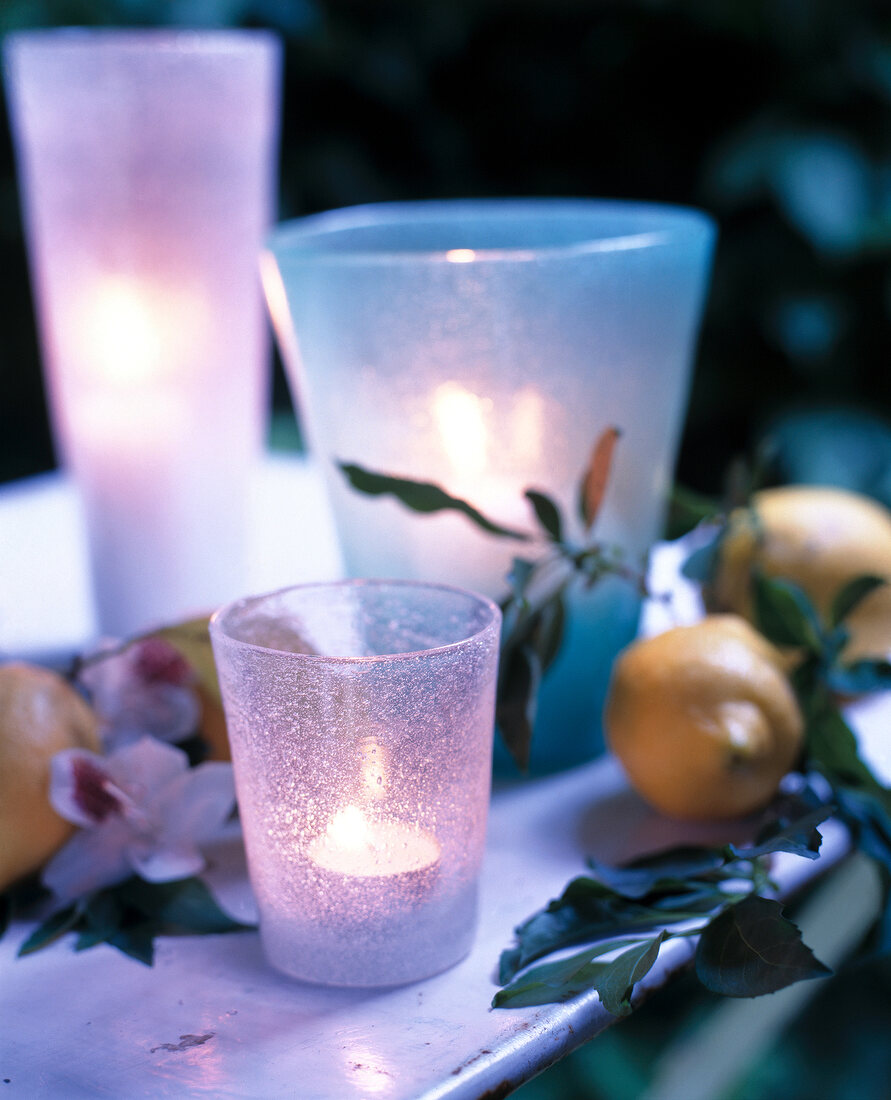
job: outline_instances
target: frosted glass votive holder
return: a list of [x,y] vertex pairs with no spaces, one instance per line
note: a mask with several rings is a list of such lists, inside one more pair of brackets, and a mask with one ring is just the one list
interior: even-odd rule
[[394,581],[356,581],[302,586],[229,604],[211,619],[211,633],[229,732],[250,877],[259,907],[261,938],[269,963],[291,976],[318,983],[354,986],[394,985],[421,979],[453,965],[469,951],[475,926],[478,876],[483,854],[490,783],[500,612],[490,600],[455,588]]

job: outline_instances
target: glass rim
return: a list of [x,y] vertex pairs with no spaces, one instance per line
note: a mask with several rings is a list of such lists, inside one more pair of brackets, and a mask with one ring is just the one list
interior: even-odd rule
[[[211,615],[208,626],[211,634],[245,649],[315,663],[346,665],[366,665],[432,656],[462,648],[484,634],[494,626],[500,631],[502,613],[495,601],[477,592],[451,585],[424,581],[381,578],[354,578],[337,581],[322,581],[290,585],[258,595],[238,598],[223,605]],[[340,591],[365,588],[439,591],[462,597],[487,610],[490,616],[482,626],[457,641],[406,652],[360,656],[298,653],[243,640],[232,633],[225,623],[226,617],[237,611],[292,592],[328,589]]]
[[[281,222],[267,234],[266,249],[278,260],[285,258],[341,266],[356,264],[390,263],[395,261],[461,263],[478,260],[518,262],[657,247],[698,238],[713,240],[717,227],[710,214],[693,206],[632,200],[559,197],[504,198],[444,199],[371,203],[342,207]],[[540,217],[568,214],[597,217],[612,215],[641,215],[653,219],[653,225],[637,232],[593,232],[569,243],[445,249],[372,248],[359,246],[341,251],[330,250],[321,243],[339,231],[390,227],[403,228],[413,223],[436,222],[441,227],[477,212],[496,221],[526,213]]]
[[46,49],[57,53],[99,50],[110,53],[114,51],[151,54],[164,53],[178,54],[193,53],[209,56],[232,53],[245,53],[280,49],[281,40],[274,31],[263,28],[111,27],[68,26],[17,30],[4,35],[2,49],[5,56],[23,49]]

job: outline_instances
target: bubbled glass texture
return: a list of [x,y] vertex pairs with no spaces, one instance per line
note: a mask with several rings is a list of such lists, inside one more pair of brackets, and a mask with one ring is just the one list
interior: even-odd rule
[[[263,945],[271,964],[294,977],[328,984],[389,985],[418,979],[453,965],[470,949],[476,913],[477,879],[483,854],[490,780],[495,684],[500,614],[491,602],[455,589],[400,583],[349,582],[338,585],[307,586],[233,604],[213,618],[212,635],[230,736],[251,881],[259,904]],[[392,850],[385,851],[382,868],[339,865],[336,826],[354,815],[392,832]],[[324,843],[333,844],[333,856],[318,857]]]
[[[595,440],[608,425],[622,429],[596,533],[605,545],[622,547],[633,570],[662,529],[714,241],[714,226],[699,210],[627,202],[540,199],[394,203],[343,209],[290,222],[274,230],[266,263],[267,295],[310,443],[324,462],[348,571],[357,576],[398,576],[460,585],[501,598],[517,543],[487,536],[455,512],[418,517],[390,498],[364,496],[350,489],[336,462],[438,483],[503,524],[531,531],[535,525],[523,494],[528,487],[545,491],[562,505],[570,538],[583,536],[577,514],[578,486]],[[578,588],[571,595],[569,640],[544,679],[532,747],[532,772],[550,771],[589,759],[602,746],[600,719],[612,659],[636,632],[640,593],[631,584],[612,580],[592,591]],[[544,550],[521,547],[525,558]]]
[[59,456],[76,476],[85,509],[100,630],[120,636],[233,598],[244,591],[247,547],[246,514],[252,465],[259,459],[265,434],[269,376],[268,335],[257,270],[257,255],[273,214],[277,152],[280,52],[278,40],[267,32],[64,29],[15,33],[3,41],[4,70],[50,411]]

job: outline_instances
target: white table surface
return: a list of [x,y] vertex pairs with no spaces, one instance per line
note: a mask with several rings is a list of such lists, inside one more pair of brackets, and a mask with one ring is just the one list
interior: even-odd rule
[[[496,793],[493,798],[478,932],[472,953],[454,969],[429,980],[393,990],[352,991],[309,986],[278,976],[265,965],[256,933],[158,940],[155,968],[149,969],[104,945],[76,955],[65,940],[26,960],[14,957],[30,926],[15,923],[0,943],[0,1088],[4,1096],[29,1098],[174,1097],[436,1100],[502,1096],[614,1022],[591,993],[563,1005],[490,1011],[495,965],[516,924],[562,890],[569,878],[583,872],[587,853],[609,861],[687,840],[724,841],[727,827],[684,827],[661,820],[630,792],[613,760],[604,759],[577,770]],[[69,484],[55,474],[0,491],[1,647],[11,654],[56,648],[79,642],[93,631],[76,504]],[[333,575],[340,569],[329,521],[308,525],[297,518],[290,532],[276,531],[284,560],[255,565],[258,589]],[[238,839],[217,846],[210,882],[225,906],[237,915],[253,908]],[[780,855],[775,876],[786,893],[838,862],[848,851],[847,833],[836,822],[824,824],[823,856],[817,863]],[[277,460],[266,476],[266,509],[282,493],[302,488],[309,509],[321,501],[314,473],[300,462]],[[693,944],[670,940],[638,992],[641,997],[690,960]],[[881,746],[888,707],[882,699],[859,706],[854,715],[870,746]],[[873,754],[889,775],[887,748]],[[321,532],[308,547],[305,532]]]

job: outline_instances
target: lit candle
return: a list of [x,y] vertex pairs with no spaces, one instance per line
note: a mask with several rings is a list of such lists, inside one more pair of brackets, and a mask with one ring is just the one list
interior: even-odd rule
[[[371,818],[354,805],[348,805],[331,819],[325,832],[311,843],[308,850],[309,857],[321,868],[341,875],[364,879],[407,877],[420,881],[429,881],[431,872],[439,863],[440,847],[434,836],[414,826],[400,822]],[[406,888],[417,884],[405,882]]]
[[13,34],[4,41],[5,69],[48,392],[59,456],[74,473],[83,497],[100,631],[120,636],[217,605],[243,589],[247,548],[246,513],[253,465],[261,451],[265,422],[267,345],[255,260],[269,221],[274,170],[278,42],[263,32],[76,30]]
[[457,962],[470,949],[490,784],[492,732],[500,614],[489,600],[452,588],[383,580],[301,587],[238,602],[218,612],[211,621],[211,633],[229,729],[249,871],[260,914],[261,934],[266,955],[274,967],[299,978],[331,984],[374,986],[418,980]]

